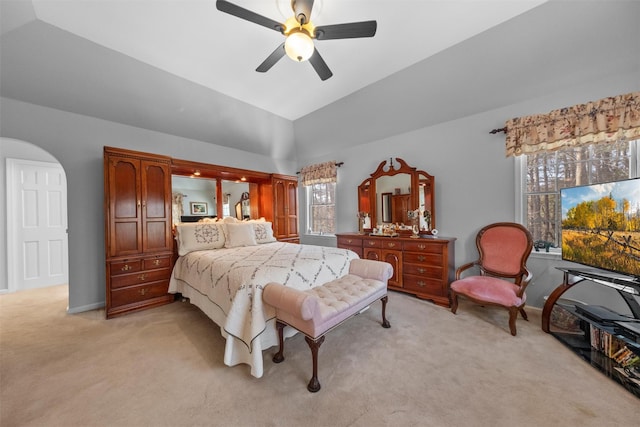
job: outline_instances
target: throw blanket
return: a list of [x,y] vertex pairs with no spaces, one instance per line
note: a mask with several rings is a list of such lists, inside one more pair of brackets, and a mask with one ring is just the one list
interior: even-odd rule
[[218,324],[227,340],[225,352],[225,363],[230,366],[240,363],[251,364],[253,376],[262,377],[262,350],[278,344],[274,325],[275,309],[262,303],[262,287],[272,281],[303,290],[314,287],[348,274],[350,261],[358,256],[352,251],[336,248],[275,242],[252,246],[191,252],[179,258],[174,267],[169,289],[171,293],[181,293],[188,298]]

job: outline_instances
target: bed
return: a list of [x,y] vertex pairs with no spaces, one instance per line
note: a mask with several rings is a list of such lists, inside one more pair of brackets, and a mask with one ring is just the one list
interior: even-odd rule
[[[169,287],[169,293],[178,293],[187,298],[217,324],[226,340],[224,362],[228,367],[243,363],[250,365],[252,376],[260,378],[263,373],[263,350],[278,344],[275,322],[275,309],[262,303],[262,290],[264,285],[272,281],[300,289],[308,289],[348,274],[350,261],[359,256],[354,252],[344,249],[279,242],[274,239],[271,223],[264,221],[238,222],[218,222],[183,224],[176,225],[176,237],[179,256],[173,270]],[[295,334],[296,330],[290,330],[287,336]]]

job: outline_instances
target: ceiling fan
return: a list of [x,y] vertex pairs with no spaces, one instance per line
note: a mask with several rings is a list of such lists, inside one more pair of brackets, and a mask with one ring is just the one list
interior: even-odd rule
[[217,0],[216,5],[218,10],[282,33],[286,37],[285,41],[274,50],[258,67],[255,71],[266,72],[282,58],[285,54],[295,61],[300,62],[308,60],[323,81],[330,78],[333,74],[313,44],[313,39],[324,40],[370,37],[375,35],[377,27],[377,21],[367,21],[321,26],[316,26],[311,22],[310,18],[314,0],[291,0],[293,15],[283,23],[268,18],[224,0]]

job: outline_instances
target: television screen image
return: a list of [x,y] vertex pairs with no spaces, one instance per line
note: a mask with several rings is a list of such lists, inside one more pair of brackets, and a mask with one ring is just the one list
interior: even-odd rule
[[640,178],[561,189],[562,229],[562,259],[578,263],[599,269],[640,277]]

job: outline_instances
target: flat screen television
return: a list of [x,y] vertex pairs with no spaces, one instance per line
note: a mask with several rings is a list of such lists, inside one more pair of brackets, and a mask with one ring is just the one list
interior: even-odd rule
[[561,199],[562,221],[561,225],[562,259],[602,270],[623,274],[639,280],[640,276],[640,178],[605,183],[573,187],[561,189]]

